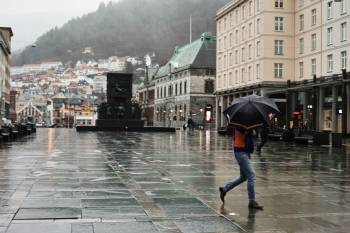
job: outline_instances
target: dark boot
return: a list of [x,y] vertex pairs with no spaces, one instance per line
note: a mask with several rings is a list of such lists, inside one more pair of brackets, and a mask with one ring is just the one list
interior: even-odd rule
[[255,201],[250,201],[249,204],[249,209],[253,209],[262,210],[264,209],[264,207],[260,205]]
[[224,204],[225,200],[226,192],[225,192],[223,187],[219,187],[220,197],[221,200]]

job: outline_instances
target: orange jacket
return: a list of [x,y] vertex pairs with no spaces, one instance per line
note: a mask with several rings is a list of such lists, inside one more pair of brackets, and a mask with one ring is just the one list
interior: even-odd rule
[[239,149],[244,149],[246,146],[246,135],[238,130],[236,129],[234,134],[233,143],[233,147]]

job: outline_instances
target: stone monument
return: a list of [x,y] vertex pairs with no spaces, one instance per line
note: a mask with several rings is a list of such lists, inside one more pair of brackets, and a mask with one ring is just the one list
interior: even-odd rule
[[144,121],[141,120],[141,111],[137,103],[132,103],[132,84],[133,74],[129,73],[107,73],[107,102],[99,105],[98,110],[98,119],[96,122],[96,127],[100,129],[128,129],[144,127]]

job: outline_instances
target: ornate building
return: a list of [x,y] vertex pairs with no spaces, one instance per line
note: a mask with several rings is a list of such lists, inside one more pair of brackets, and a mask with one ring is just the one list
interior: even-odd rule
[[2,122],[2,119],[5,118],[9,119],[10,111],[10,66],[11,44],[11,38],[13,35],[12,29],[8,27],[0,27],[0,122]]

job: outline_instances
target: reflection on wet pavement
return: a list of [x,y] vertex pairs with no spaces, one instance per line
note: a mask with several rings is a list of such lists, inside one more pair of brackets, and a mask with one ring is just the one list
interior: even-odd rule
[[264,211],[248,211],[246,185],[242,185],[228,193],[224,207],[218,198],[218,187],[229,181],[239,174],[239,169],[232,156],[230,149],[231,140],[208,131],[146,134],[138,133],[78,133],[73,130],[61,129],[40,129],[34,136],[3,146],[0,151],[0,232],[21,233],[33,232],[38,233],[79,233],[118,233],[198,233],[269,232],[347,232],[350,227],[350,155],[347,150],[334,150],[327,148],[304,147],[281,143],[269,143],[260,155],[253,155],[253,162],[257,175],[257,200],[266,207]]

